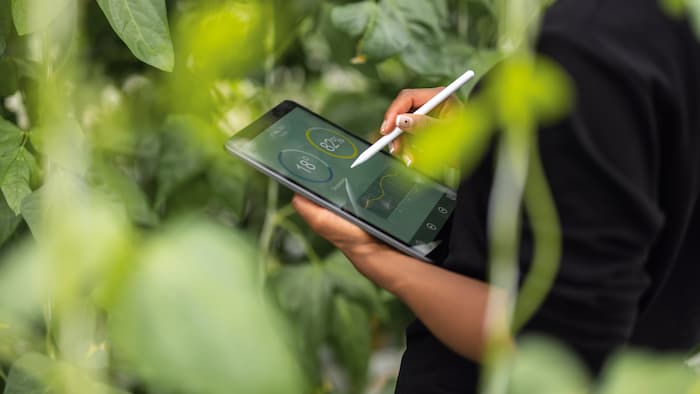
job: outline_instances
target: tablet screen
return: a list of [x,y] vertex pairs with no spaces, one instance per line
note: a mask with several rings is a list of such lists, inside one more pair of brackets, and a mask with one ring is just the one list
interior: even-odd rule
[[243,153],[335,205],[385,232],[408,246],[413,246],[433,243],[442,228],[447,222],[455,206],[455,194],[452,190],[405,166],[382,151],[363,164],[353,169],[349,167],[360,153],[368,147],[367,143],[336,127],[303,108],[295,107],[263,129],[240,147]]

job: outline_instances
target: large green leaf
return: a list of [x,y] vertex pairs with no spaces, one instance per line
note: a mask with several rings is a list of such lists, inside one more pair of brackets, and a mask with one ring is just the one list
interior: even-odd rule
[[332,322],[332,333],[333,343],[336,351],[336,355],[344,366],[350,378],[352,388],[351,392],[362,392],[366,381],[369,359],[371,352],[371,337],[369,315],[363,307],[341,296],[336,296],[333,301]]
[[14,211],[12,211],[4,198],[0,198],[0,246],[2,245],[13,235],[21,221],[21,216],[16,215]]
[[[12,58],[0,55],[0,75],[2,76],[0,79],[0,97],[8,96],[14,93],[18,90],[18,79],[19,75],[17,66]],[[2,52],[2,46],[3,44],[2,39],[0,36],[0,52]]]
[[10,2],[9,0],[0,0],[0,58],[4,55],[6,50],[8,41],[12,33],[12,25]]
[[337,28],[354,37],[358,37],[356,61],[380,61],[399,53],[409,67],[415,66],[421,70],[425,68],[424,64],[431,60],[433,65],[431,71],[435,70],[435,57],[427,59],[435,54],[444,38],[442,27],[447,17],[447,6],[444,0],[426,2],[421,0],[383,0],[379,2],[367,1],[339,6],[332,10],[331,19]]
[[696,393],[700,385],[700,377],[690,368],[685,363],[684,357],[677,355],[665,354],[665,355],[639,351],[628,351],[614,357],[608,364],[602,376],[602,383],[596,393],[601,394],[645,394],[668,393]]
[[96,0],[117,34],[125,43],[136,57],[145,62],[164,71],[172,71],[174,64],[174,53],[168,24],[165,0]]
[[305,344],[313,348],[321,344],[326,339],[328,332],[329,313],[333,287],[321,265],[304,264],[302,265],[291,265],[285,266],[273,277],[273,286],[278,298],[279,303],[283,310],[288,313],[290,317],[297,326],[300,333],[303,337]]
[[42,211],[42,199],[45,194],[44,185],[36,190],[24,199],[21,208],[21,215],[27,224],[34,238],[41,237],[42,219],[43,218]]
[[202,172],[205,168],[207,155],[197,137],[206,125],[192,117],[176,116],[170,116],[164,126],[164,133],[157,174],[158,186],[156,194],[155,205],[157,209],[162,208],[172,192],[185,183]]
[[366,278],[359,273],[348,259],[340,251],[335,251],[325,260],[325,268],[326,274],[337,292],[350,300],[363,305],[366,309],[383,316],[386,312],[381,300],[379,290]]
[[30,184],[32,170],[35,165],[33,155],[23,147],[20,147],[15,158],[4,171],[2,179],[2,184],[1,189],[8,205],[15,214],[19,215],[23,200],[32,192]]
[[692,25],[695,29],[696,34],[700,40],[700,0],[688,0],[688,9],[690,20]]
[[154,392],[207,393],[293,393],[308,392],[301,387],[299,368],[285,340],[288,331],[278,318],[265,298],[254,275],[256,258],[250,240],[238,233],[190,220],[168,230],[148,243],[133,271],[113,299],[109,324],[115,357],[148,383]]
[[99,161],[94,164],[94,174],[92,174],[99,190],[116,199],[118,203],[123,205],[131,219],[136,223],[151,226],[158,224],[158,217],[150,205],[146,196],[143,191],[135,181],[130,178],[121,170],[112,164],[105,161]]
[[34,160],[30,153],[24,149],[22,145],[25,137],[24,133],[14,125],[4,120],[0,119],[0,184],[8,206],[18,215],[22,200],[31,192],[30,181],[32,168],[34,164]]
[[50,1],[40,0],[12,0],[12,13],[16,29],[19,35],[24,35],[42,30],[59,16],[60,14],[73,0],[54,0]]
[[9,162],[13,161],[19,148],[20,147],[24,137],[23,131],[13,124],[1,118],[0,119],[0,168],[1,168],[9,164]]
[[245,208],[248,180],[251,174],[249,167],[237,160],[232,160],[231,157],[225,156],[213,163],[207,173],[209,183],[215,194],[222,200],[235,216],[238,221],[242,220],[244,214]]
[[567,349],[555,341],[539,337],[527,337],[520,342],[513,370],[510,394],[528,394],[532,393],[545,394],[582,394],[589,393],[590,383],[590,378],[584,365]]
[[44,348],[45,344],[43,337],[40,332],[36,330],[36,323],[41,317],[43,303],[46,299],[48,285],[45,267],[39,257],[34,243],[27,242],[19,244],[14,243],[11,247],[7,248],[0,266],[0,363],[16,360],[21,354],[33,349]]

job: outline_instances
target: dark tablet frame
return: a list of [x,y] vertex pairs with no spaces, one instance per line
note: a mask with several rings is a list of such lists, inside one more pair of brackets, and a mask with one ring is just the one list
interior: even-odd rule
[[[293,101],[285,100],[266,113],[229,139],[225,144],[226,150],[232,154],[240,158],[261,172],[269,176],[284,186],[329,210],[358,226],[376,238],[406,254],[431,263],[438,255],[443,255],[444,251],[439,245],[427,252],[419,250],[420,246],[411,246],[380,228],[349,212],[334,204],[322,196],[304,187],[293,179],[278,171],[265,165],[238,148],[250,141],[294,109],[299,108],[324,121],[343,132],[361,140],[367,144],[371,143],[299,104]],[[440,244],[446,244],[452,219],[451,215],[433,241],[441,241]],[[447,193],[451,192],[456,198],[456,192],[450,188],[421,173],[420,175],[431,180],[444,188]],[[377,154],[385,155],[392,160],[399,160],[386,152],[382,151]]]

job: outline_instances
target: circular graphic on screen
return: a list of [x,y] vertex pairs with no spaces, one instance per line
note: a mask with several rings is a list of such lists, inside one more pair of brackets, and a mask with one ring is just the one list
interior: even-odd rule
[[350,138],[335,130],[322,127],[311,127],[306,132],[306,137],[308,141],[313,147],[327,155],[335,158],[344,159],[352,159],[356,157],[358,153],[358,149],[357,147]]
[[303,151],[295,149],[286,149],[279,152],[278,157],[279,162],[288,172],[297,177],[309,182],[322,183],[330,181],[334,175],[329,165],[317,157],[313,155]]

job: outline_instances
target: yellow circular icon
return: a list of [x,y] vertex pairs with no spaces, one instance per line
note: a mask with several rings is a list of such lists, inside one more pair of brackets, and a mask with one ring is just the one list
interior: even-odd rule
[[[352,159],[356,157],[358,153],[358,148],[351,140],[339,132],[334,130],[320,127],[311,127],[306,132],[306,139],[314,148],[332,157],[342,159]],[[322,141],[319,143],[312,138],[312,134],[320,134]]]

